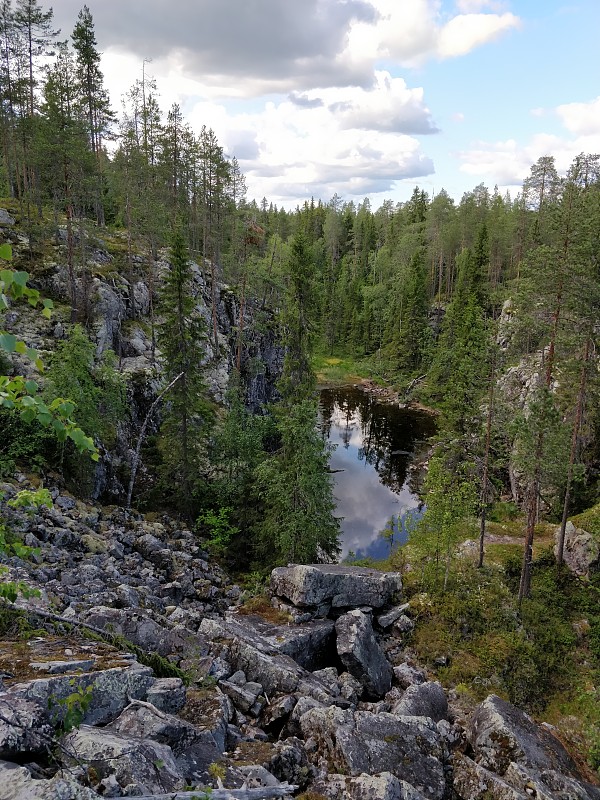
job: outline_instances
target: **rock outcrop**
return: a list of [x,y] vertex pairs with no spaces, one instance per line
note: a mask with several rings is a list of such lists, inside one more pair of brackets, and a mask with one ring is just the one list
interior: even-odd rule
[[[577,527],[569,520],[566,524],[563,555],[564,561],[568,568],[578,576],[589,577],[592,573],[600,571],[600,535],[594,534]],[[560,533],[560,527],[555,530],[555,553],[558,552]]]
[[[15,800],[91,800],[103,797],[166,795],[191,787],[250,787],[261,796],[304,790],[332,800],[451,800],[599,800],[600,794],[547,726],[541,726],[507,702],[490,695],[465,723],[458,719],[441,686],[408,657],[403,618],[410,619],[410,606],[400,604],[400,576],[341,566],[294,566],[273,572],[273,603],[288,610],[292,623],[276,624],[238,612],[239,589],[211,561],[188,530],[166,517],[150,522],[137,515],[91,507],[54,491],[54,506],[30,517],[7,509],[13,529],[38,550],[31,562],[12,556],[7,562],[9,576],[40,590],[40,596],[20,603],[42,614],[61,618],[58,628],[36,633],[27,642],[0,640],[0,797]],[[82,621],[105,633],[106,641],[85,639]],[[178,665],[186,671],[188,685],[172,674]]]

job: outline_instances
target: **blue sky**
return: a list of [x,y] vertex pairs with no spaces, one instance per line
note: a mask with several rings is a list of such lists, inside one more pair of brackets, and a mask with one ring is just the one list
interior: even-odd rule
[[[153,60],[145,69],[156,78],[163,108],[179,101],[190,124],[199,131],[203,124],[213,128],[228,154],[237,156],[248,183],[248,195],[292,208],[312,196],[328,201],[334,193],[354,202],[368,196],[375,208],[385,199],[404,202],[417,184],[431,194],[445,188],[455,200],[480,183],[516,194],[532,163],[544,155],[555,155],[559,170],[565,170],[577,152],[600,152],[600,69],[597,52],[600,21],[600,0],[301,0],[101,0],[87,0],[94,19],[106,80],[117,111],[123,94],[141,74],[143,58]],[[54,19],[66,35],[71,31],[81,4],[76,0],[60,0]]]

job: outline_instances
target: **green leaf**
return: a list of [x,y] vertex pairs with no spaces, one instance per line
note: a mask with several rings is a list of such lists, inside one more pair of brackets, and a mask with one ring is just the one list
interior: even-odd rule
[[35,381],[31,380],[27,380],[25,383],[25,390],[30,394],[34,394],[38,389],[38,385]]
[[20,340],[16,342],[15,351],[19,354],[25,354],[27,351],[27,346],[24,342]]
[[0,258],[9,261],[12,259],[12,249],[10,244],[6,243],[0,245]]
[[15,351],[17,343],[17,338],[12,334],[6,333],[2,333],[0,336],[0,349],[3,349],[7,352],[11,353]]
[[9,269],[0,270],[0,280],[4,285],[5,290],[8,290],[13,281],[14,271]]
[[27,284],[29,277],[29,273],[22,271],[18,271],[14,273],[13,278],[14,283],[20,286],[20,287],[25,288]]

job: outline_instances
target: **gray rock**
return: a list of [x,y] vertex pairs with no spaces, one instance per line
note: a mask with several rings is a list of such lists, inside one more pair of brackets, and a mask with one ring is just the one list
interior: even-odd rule
[[191,746],[201,742],[212,745],[214,750],[217,750],[211,738],[191,724],[173,715],[167,714],[156,709],[149,705],[139,705],[134,702],[127,707],[111,725],[105,728],[126,737],[143,740],[150,739],[161,744],[169,745],[175,756],[183,755]]
[[301,666],[309,671],[313,671],[330,661],[335,649],[335,623],[331,620],[312,620],[303,624],[287,625],[274,625],[257,616],[244,617],[244,624],[252,627],[275,648],[285,655],[289,656]]
[[31,669],[41,672],[45,672],[52,675],[61,674],[78,671],[87,671],[91,669],[96,662],[93,658],[88,660],[59,661],[31,662],[30,665]]
[[392,634],[401,637],[405,636],[407,634],[412,632],[415,626],[415,622],[403,613],[392,625]]
[[93,673],[86,673],[37,679],[29,682],[13,685],[5,695],[7,702],[12,703],[14,699],[19,698],[37,703],[44,709],[50,708],[50,715],[57,723],[63,720],[67,712],[65,705],[60,702],[79,690],[89,693],[89,703],[84,713],[83,721],[93,725],[105,724],[112,721],[129,703],[129,697],[143,699],[154,680],[151,668],[135,663],[126,667],[118,667]]
[[404,715],[429,717],[437,722],[448,717],[448,704],[444,690],[439,682],[427,682],[420,684],[415,684],[408,687],[401,698],[392,708],[392,713],[400,716]]
[[329,775],[325,778],[312,784],[310,788],[315,794],[322,795],[330,800],[426,800],[425,796],[409,784],[388,772],[384,772],[378,775],[369,775],[365,774],[352,778],[341,775]]
[[168,619],[160,617],[162,624],[153,619],[147,609],[135,608],[120,609],[103,606],[95,606],[83,612],[80,616],[82,620],[97,627],[108,629],[147,651],[157,653],[162,656],[177,654],[184,656],[191,652],[196,656],[204,654],[206,649],[200,637],[193,632],[181,627],[170,628]]
[[277,693],[290,694],[296,691],[312,696],[325,703],[333,701],[325,686],[288,656],[282,654],[269,640],[257,633],[255,629],[235,619],[222,620],[204,619],[200,627],[200,633],[208,639],[219,643],[220,655],[232,666],[233,670],[242,670],[250,680],[261,684],[265,692],[270,697]]
[[196,691],[192,690],[188,691],[186,705],[180,714],[202,733],[202,741],[212,745],[221,753],[225,750],[225,746],[228,730],[228,725],[231,720],[230,700],[216,686],[211,690]]
[[369,617],[357,609],[341,616],[336,622],[337,642],[338,654],[348,671],[361,682],[368,694],[377,697],[385,694],[391,688],[392,678],[392,668],[384,655],[375,638]]
[[454,759],[453,768],[453,786],[456,793],[462,800],[527,800],[531,796],[511,786],[502,779],[462,754],[457,754]]
[[377,617],[377,624],[383,629],[390,627],[397,619],[405,613],[409,606],[409,603],[405,603],[395,607]]
[[69,778],[58,775],[49,780],[34,779],[28,769],[17,764],[0,761],[0,788],[2,800],[98,800],[99,794]]
[[362,693],[363,687],[359,680],[348,672],[344,672],[339,676],[340,696],[353,704],[357,704]]
[[422,670],[412,666],[407,663],[403,663],[394,667],[393,670],[394,676],[401,688],[405,689],[414,684],[421,684],[427,681],[427,674]]
[[0,208],[0,225],[7,226],[11,226],[15,225],[15,219],[4,209]]
[[507,783],[520,790],[530,797],[533,789],[534,796],[543,800],[547,797],[551,800],[562,800],[566,798],[570,800],[598,800],[600,796],[600,787],[581,782],[558,772],[551,770],[537,771],[512,762],[509,766],[504,776]]
[[379,608],[389,603],[402,588],[401,574],[397,573],[385,573],[372,569],[347,566],[336,564],[326,565],[296,565],[274,569],[271,575],[271,589],[274,594],[288,599],[297,606],[304,607],[311,606],[315,607],[330,602],[333,608],[353,608],[364,605]]
[[0,759],[9,759],[20,757],[26,753],[45,753],[54,732],[48,718],[46,708],[36,703],[18,696],[6,694],[0,695]]
[[164,678],[156,680],[148,690],[146,700],[160,710],[172,714],[176,713],[185,705],[186,699],[186,690],[185,686],[180,678]]
[[[580,576],[589,576],[592,572],[600,570],[600,536],[575,527],[572,522],[568,520],[565,531],[565,538],[563,555],[565,563],[571,571]],[[560,527],[555,530],[555,555],[558,551],[560,532]]]
[[100,779],[105,778],[112,774],[122,788],[135,784],[143,786],[151,793],[164,793],[185,788],[185,782],[170,747],[148,739],[144,740],[121,735],[110,729],[92,727],[83,725],[65,736],[63,740],[63,745],[74,753],[73,759],[68,759],[72,764],[83,761],[93,768]]
[[303,714],[299,721],[303,735],[314,740],[318,756],[325,759],[328,771],[354,776],[364,773],[373,774],[388,772],[405,781],[432,800],[442,800],[445,793],[445,776],[443,762],[446,757],[445,743],[431,720],[415,717],[399,717],[386,713],[374,714],[358,711],[354,712],[333,707],[325,709],[312,709]]
[[235,706],[245,713],[249,711],[254,705],[257,699],[263,692],[263,688],[261,684],[254,682],[248,682],[242,685],[227,681],[221,681],[219,685],[222,691],[231,698]]
[[299,738],[290,737],[274,743],[274,752],[266,766],[269,770],[279,781],[286,782],[305,788],[311,775],[307,754],[303,743]]
[[582,778],[574,761],[557,738],[553,736],[547,728],[535,724],[528,715],[514,706],[494,695],[490,695],[476,710],[467,728],[467,738],[473,749],[477,763],[490,770],[503,776],[511,762],[541,770],[554,770],[578,779]]

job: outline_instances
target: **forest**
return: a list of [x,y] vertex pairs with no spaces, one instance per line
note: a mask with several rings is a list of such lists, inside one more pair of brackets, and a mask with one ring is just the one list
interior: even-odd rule
[[[140,430],[128,417],[130,387],[119,367],[121,353],[108,351],[98,360],[92,336],[94,256],[99,241],[109,242],[135,314],[134,285],[142,280],[150,292],[146,324],[155,357],[155,396],[162,395],[160,425],[150,431],[140,453],[151,486],[133,493],[133,505],[143,510],[178,509],[211,542],[214,554],[234,569],[263,573],[274,565],[336,559],[338,529],[326,445],[316,430],[316,371],[335,363],[394,390],[404,402],[418,403],[439,415],[422,495],[427,509],[412,535],[407,555],[397,554],[392,566],[411,562],[415,594],[429,591],[452,620],[422,609],[432,625],[483,636],[474,596],[521,615],[521,626],[494,618],[488,622],[505,657],[503,677],[508,693],[535,708],[548,688],[565,687],[566,654],[574,645],[569,614],[585,615],[588,625],[586,681],[597,679],[600,654],[599,573],[582,588],[563,566],[567,520],[583,513],[593,534],[598,535],[599,401],[597,346],[600,293],[600,155],[580,153],[565,174],[559,174],[551,154],[537,160],[516,198],[480,184],[457,201],[442,190],[432,197],[417,186],[406,203],[345,202],[342,197],[309,198],[293,211],[248,198],[243,174],[209,128],[193,131],[177,105],[161,113],[159,88],[148,74],[134,82],[117,114],[105,89],[92,14],[85,5],[64,41],[53,28],[52,13],[34,0],[3,1],[0,7],[0,204],[18,219],[18,229],[2,228],[0,287],[0,472],[7,478],[17,471],[61,474],[74,493],[89,494],[96,462],[114,447],[124,428]],[[240,362],[253,336],[270,331],[283,352],[276,403],[257,415],[248,408]],[[234,294],[237,313],[233,365],[226,404],[217,404],[207,388],[206,373],[219,352],[218,303],[222,285]],[[23,331],[9,331],[4,321],[23,300],[43,316],[63,321],[66,333],[52,353],[38,353]],[[487,562],[489,528],[500,523],[518,524],[523,543],[502,565],[502,590]],[[210,295],[207,315],[197,313],[194,264],[200,265]],[[45,276],[57,251],[64,264],[64,293],[53,291]],[[560,527],[556,552],[537,550],[537,536],[549,524]],[[456,550],[465,537],[478,541],[472,569],[462,564]],[[23,358],[46,369],[35,380],[22,367]],[[550,645],[542,633],[554,624],[559,643]]]

